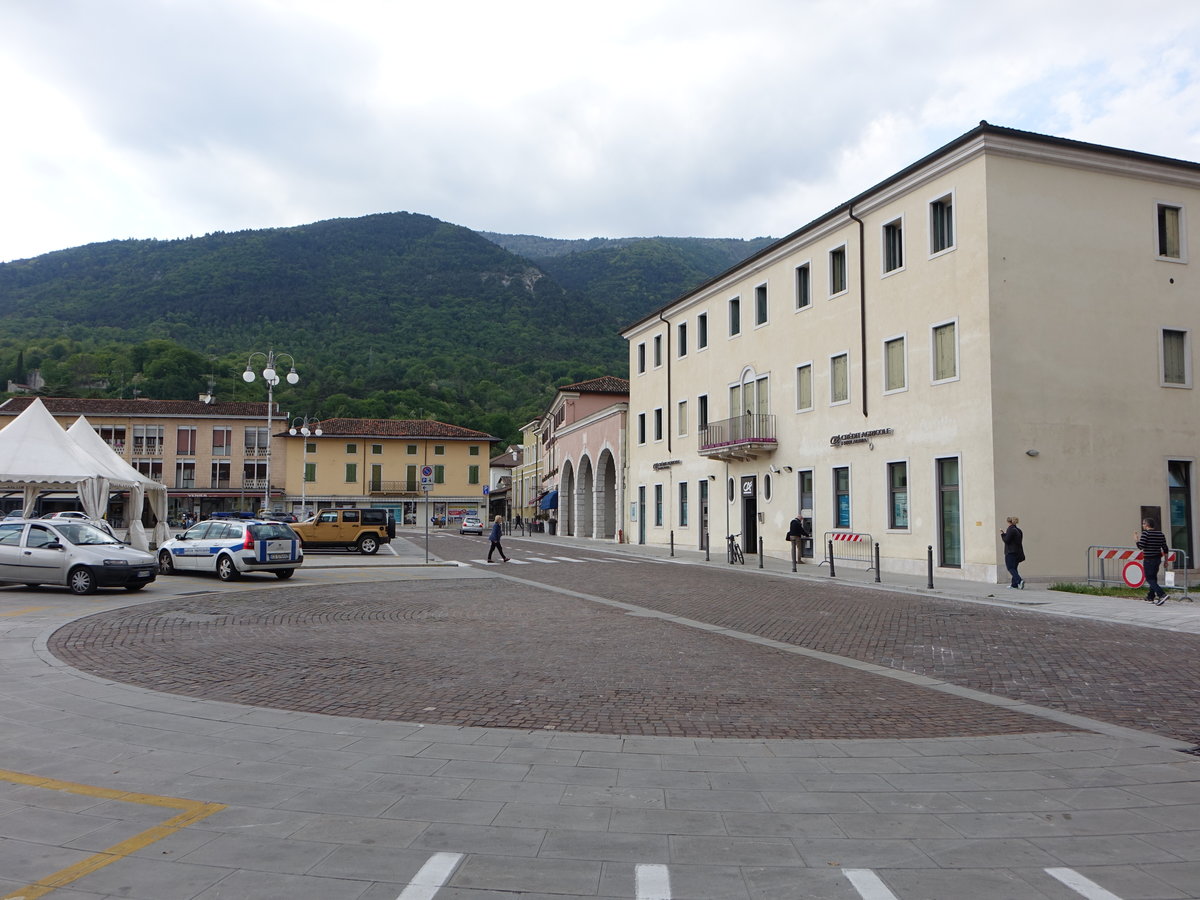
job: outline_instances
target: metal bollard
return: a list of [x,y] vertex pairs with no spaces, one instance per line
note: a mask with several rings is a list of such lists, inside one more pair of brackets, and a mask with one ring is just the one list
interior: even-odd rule
[[829,566],[829,571],[830,577],[836,577],[834,558],[833,553],[833,542],[831,540],[827,542],[828,547],[827,547]]
[[875,541],[874,550],[875,583],[881,583],[880,570],[880,550],[879,543]]
[[763,552],[764,546],[764,541],[761,535],[758,539],[758,552],[759,560],[758,567],[762,570],[764,567],[764,556]]
[[933,576],[933,571],[934,567],[933,560],[933,549],[931,544],[927,548],[927,566],[928,578],[927,589],[933,589],[934,585]]
[[673,557],[675,556],[675,544],[674,533],[672,529],[670,532],[670,556]]

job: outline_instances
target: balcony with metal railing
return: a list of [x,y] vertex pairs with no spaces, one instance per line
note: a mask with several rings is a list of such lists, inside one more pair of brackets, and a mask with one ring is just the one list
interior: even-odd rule
[[728,460],[752,460],[761,455],[773,453],[778,447],[775,416],[770,414],[746,414],[710,423],[700,431],[698,452],[703,457]]

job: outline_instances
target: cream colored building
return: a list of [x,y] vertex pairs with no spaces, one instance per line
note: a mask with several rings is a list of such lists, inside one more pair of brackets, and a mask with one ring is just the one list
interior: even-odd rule
[[1200,212],[1200,165],[983,124],[624,330],[630,353],[629,505],[625,529],[635,541],[700,547],[709,530],[714,552],[724,550],[724,534],[737,533],[745,549],[785,557],[787,523],[798,512],[811,519],[819,562],[826,537],[860,534],[879,544],[883,571],[924,572],[929,547],[939,576],[1006,581],[999,533],[1007,515],[1020,516],[1028,558],[1021,571],[1036,579],[1083,578],[1091,546],[1129,546],[1143,514],[1157,514],[1173,547],[1195,550],[1195,466],[1200,430],[1193,360],[1200,310],[1188,216]]
[[433,517],[451,524],[467,515],[488,515],[487,495],[483,492],[490,480],[490,446],[499,439],[474,430],[431,420],[353,419],[321,419],[319,437],[311,427],[309,436],[290,434],[290,429],[274,437],[282,450],[289,509],[298,513],[336,506],[368,506],[390,508],[398,524],[418,525]]

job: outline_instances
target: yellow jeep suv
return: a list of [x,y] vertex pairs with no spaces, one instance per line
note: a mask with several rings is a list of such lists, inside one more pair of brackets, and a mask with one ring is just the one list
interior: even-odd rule
[[299,537],[305,549],[334,548],[343,548],[369,555],[377,552],[381,544],[389,543],[395,536],[395,522],[386,509],[365,508],[323,509],[312,519],[291,526]]

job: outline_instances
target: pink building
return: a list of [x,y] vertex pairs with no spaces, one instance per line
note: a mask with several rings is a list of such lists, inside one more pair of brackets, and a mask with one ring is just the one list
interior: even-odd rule
[[557,519],[557,532],[566,535],[621,541],[620,527],[623,490],[629,383],[627,379],[611,376],[597,378],[558,388],[555,398],[542,419],[540,430],[546,461],[541,508]]

